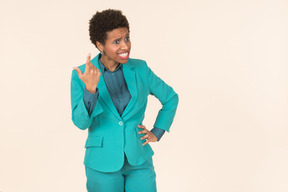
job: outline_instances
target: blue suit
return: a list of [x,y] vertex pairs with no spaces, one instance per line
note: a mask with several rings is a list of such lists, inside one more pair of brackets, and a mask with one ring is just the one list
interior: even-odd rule
[[[85,146],[86,150],[85,154],[84,165],[95,170],[105,172],[114,172],[120,170],[124,163],[124,153],[126,154],[128,162],[133,166],[137,166],[142,164],[147,160],[151,158],[154,153],[149,144],[142,146],[143,141],[137,131],[143,130],[137,127],[142,124],[147,103],[147,98],[149,94],[156,96],[163,106],[159,112],[155,122],[154,126],[169,132],[170,127],[174,118],[178,102],[178,96],[171,87],[154,74],[147,65],[145,61],[136,59],[129,59],[127,63],[123,65],[123,73],[130,93],[132,97],[121,116],[118,113],[112,101],[102,76],[101,76],[97,87],[99,91],[99,97],[91,115],[89,116],[83,100],[83,92],[85,88],[85,84],[80,80],[76,71],[72,71],[71,90],[72,118],[74,124],[79,128],[84,130],[88,128],[88,137]],[[99,68],[98,58],[99,54],[90,61],[94,66]],[[86,64],[79,66],[80,70],[84,73]]]

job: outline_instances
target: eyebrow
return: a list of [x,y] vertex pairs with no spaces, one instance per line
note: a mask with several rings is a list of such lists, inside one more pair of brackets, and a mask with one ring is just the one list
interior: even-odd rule
[[[119,40],[123,37],[119,37],[119,38],[112,40],[115,41]],[[130,36],[130,33],[126,33],[128,34],[124,37]]]

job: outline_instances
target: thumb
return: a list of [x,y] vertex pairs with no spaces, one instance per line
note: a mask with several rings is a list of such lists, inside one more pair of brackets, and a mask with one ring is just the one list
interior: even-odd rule
[[81,76],[82,78],[83,73],[81,71],[78,67],[73,67],[73,68],[77,73],[80,79]]

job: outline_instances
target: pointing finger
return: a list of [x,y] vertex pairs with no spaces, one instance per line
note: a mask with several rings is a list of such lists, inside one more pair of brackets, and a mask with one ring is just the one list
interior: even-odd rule
[[90,60],[91,62],[91,53],[89,53],[87,57],[86,62],[87,65],[91,63]]

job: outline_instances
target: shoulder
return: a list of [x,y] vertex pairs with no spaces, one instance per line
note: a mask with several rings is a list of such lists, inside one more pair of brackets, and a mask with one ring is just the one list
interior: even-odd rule
[[125,64],[131,68],[135,68],[137,71],[137,69],[141,70],[142,69],[146,69],[148,67],[146,61],[144,60],[139,59],[129,58],[129,61]]

